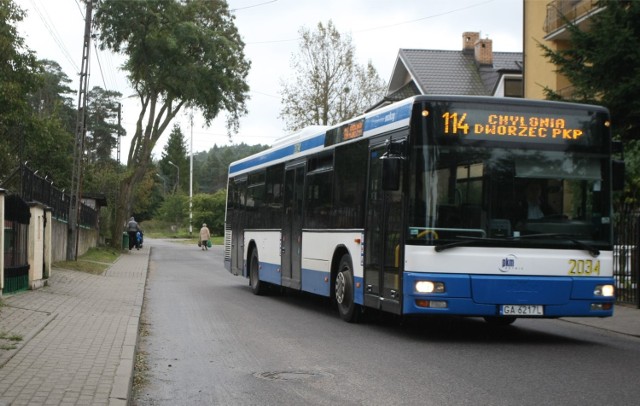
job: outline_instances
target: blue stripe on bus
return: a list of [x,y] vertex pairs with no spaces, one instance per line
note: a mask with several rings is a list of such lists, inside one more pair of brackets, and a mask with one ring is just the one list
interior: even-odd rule
[[[229,174],[232,175],[238,172],[264,165],[274,161],[280,160],[311,149],[324,146],[326,132],[309,139],[260,155],[246,161],[230,165]],[[409,118],[410,116],[413,104],[409,103],[388,111],[365,118],[364,128],[364,132],[374,130]],[[299,149],[295,147],[299,145]]]
[[281,276],[280,267],[278,264],[274,264],[265,262],[260,262],[259,277],[260,280],[277,285],[281,285]]
[[[328,297],[330,296],[330,274],[325,272],[306,269],[302,269],[301,279],[301,290],[304,291]],[[354,302],[361,305],[364,303],[363,277],[354,277]],[[356,286],[360,286],[360,288],[355,287]]]
[[413,105],[411,102],[407,104],[403,105],[389,111],[372,116],[365,119],[364,130],[365,132],[397,122],[406,119],[410,117],[411,110]]
[[[324,296],[329,298],[330,292],[330,288],[329,273],[325,272],[307,269],[303,268],[301,271],[301,290],[304,291]],[[325,282],[325,277],[327,279]]]
[[[302,268],[301,273],[301,290],[326,297],[330,297],[330,286],[329,273],[320,271]],[[259,277],[261,281],[267,282],[276,285],[281,285],[280,265],[264,262],[260,262],[260,268]],[[363,277],[355,277],[354,282],[356,286],[360,286],[360,288],[354,287],[354,303],[362,305],[364,301]]]
[[364,282],[362,277],[360,277],[354,276],[354,302],[360,305],[364,304]]
[[[237,172],[263,165],[278,160],[291,156],[297,153],[303,152],[324,145],[325,135],[324,133],[303,141],[297,144],[290,145],[253,158],[246,161],[231,165],[229,169],[229,174],[232,175]],[[299,148],[295,147],[299,144]]]

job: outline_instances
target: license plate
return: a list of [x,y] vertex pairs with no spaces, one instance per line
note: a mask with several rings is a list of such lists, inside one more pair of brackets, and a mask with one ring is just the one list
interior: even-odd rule
[[539,305],[502,305],[501,310],[501,315],[518,316],[543,316],[544,314],[543,306]]

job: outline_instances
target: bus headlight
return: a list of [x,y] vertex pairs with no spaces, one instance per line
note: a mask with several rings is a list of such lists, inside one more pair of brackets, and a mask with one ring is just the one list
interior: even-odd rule
[[594,290],[594,294],[595,296],[608,297],[612,297],[614,296],[614,292],[615,290],[613,285],[597,285]]
[[445,293],[445,286],[443,282],[423,281],[416,281],[415,288],[416,292],[421,293]]

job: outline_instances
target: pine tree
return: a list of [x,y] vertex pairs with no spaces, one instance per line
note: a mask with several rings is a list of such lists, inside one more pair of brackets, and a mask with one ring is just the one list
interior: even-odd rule
[[175,124],[169,136],[167,144],[165,145],[159,165],[162,173],[169,182],[171,189],[175,194],[188,189],[189,175],[189,162],[185,137],[180,128],[179,125]]
[[551,88],[545,89],[548,98],[603,105],[611,111],[613,133],[620,136],[623,141],[640,140],[640,1],[599,0],[597,6],[603,9],[592,16],[589,28],[583,31],[576,25],[567,20],[567,28],[570,33],[569,47],[555,51],[541,43],[544,54],[573,85],[572,94],[565,98]]

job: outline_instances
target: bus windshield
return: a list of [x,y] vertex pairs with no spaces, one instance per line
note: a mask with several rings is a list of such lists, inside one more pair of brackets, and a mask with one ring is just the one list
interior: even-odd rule
[[[492,245],[503,240],[519,245],[545,245],[564,247],[560,234],[572,239],[585,240],[595,244],[610,244],[610,210],[603,187],[601,168],[607,162],[605,158],[588,154],[557,151],[534,151],[522,149],[489,148],[472,148],[456,146],[417,147],[413,161],[416,165],[410,185],[408,234],[407,243],[412,244],[436,244],[468,239]],[[534,235],[548,238],[523,238]]]

